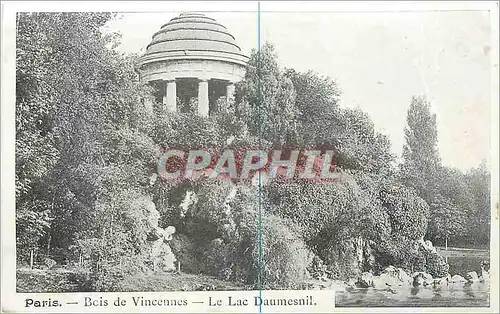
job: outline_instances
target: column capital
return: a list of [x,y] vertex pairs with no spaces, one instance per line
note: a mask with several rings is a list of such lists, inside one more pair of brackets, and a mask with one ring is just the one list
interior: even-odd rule
[[205,77],[198,77],[197,79],[201,82],[208,82],[210,79],[211,78]]

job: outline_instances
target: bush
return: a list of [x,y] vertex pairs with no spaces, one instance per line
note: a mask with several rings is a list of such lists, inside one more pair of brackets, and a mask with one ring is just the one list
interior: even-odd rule
[[426,272],[430,274],[434,277],[444,277],[448,274],[449,270],[449,266],[446,262],[444,258],[435,252],[430,251],[426,250],[422,250],[425,258],[425,264]]
[[144,254],[137,254],[139,255],[127,256],[122,256],[118,262],[104,261],[91,264],[89,267],[74,267],[71,281],[77,284],[80,292],[112,292],[121,291],[121,284],[124,278],[143,273],[148,273],[150,270],[147,265],[148,256]]
[[221,279],[226,280],[231,280],[233,276],[235,269],[235,265],[236,261],[235,258],[236,248],[235,243],[225,243],[221,238],[217,238],[212,240],[207,249],[205,253],[205,261],[206,269],[207,273],[211,274]]
[[183,234],[174,234],[170,244],[172,251],[176,257],[177,261],[180,262],[182,272],[187,272],[197,274],[203,271],[204,269],[203,265],[200,261],[200,256],[204,249],[196,245],[190,238]]
[[425,265],[426,261],[423,252],[419,251],[417,242],[407,238],[399,234],[393,234],[393,235],[378,245],[376,256],[376,272],[378,272],[389,266],[394,266],[412,272],[425,271]]
[[359,261],[358,248],[353,238],[348,240],[343,240],[339,243],[331,243],[326,255],[325,260],[327,262],[328,270],[333,278],[338,279],[346,280],[349,278],[355,278],[362,273],[361,272],[362,261]]
[[120,282],[124,277],[124,272],[120,267],[116,267],[115,265],[104,264],[93,272],[89,274],[89,284],[91,288],[91,291],[102,292],[120,291],[119,286]]
[[322,277],[326,274],[327,270],[327,266],[324,264],[323,260],[316,255],[314,255],[311,261],[311,262],[307,268],[307,270],[312,277],[316,279]]
[[[295,225],[275,216],[266,216],[262,217],[261,226],[261,243],[258,242],[259,237],[258,230],[258,219],[256,213],[251,213],[244,222],[240,220],[240,233],[242,236],[242,243],[246,243],[250,244],[245,251],[242,259],[244,264],[239,267],[249,267],[250,273],[247,279],[247,283],[259,284],[259,275],[261,287],[270,288],[276,287],[285,288],[290,288],[297,287],[299,283],[305,279],[307,274],[307,268],[310,263],[310,252],[298,233],[298,229]],[[252,224],[254,228],[249,228],[248,223]]]
[[380,192],[380,199],[390,217],[392,232],[400,235],[408,239],[417,240],[421,238],[425,235],[427,228],[427,223],[429,215],[429,205],[412,190],[403,186],[392,186]]
[[44,258],[44,265],[49,269],[53,268],[57,263],[53,259],[49,258]]
[[296,288],[305,278],[307,274],[307,267],[310,263],[310,253],[305,244],[299,237],[294,226],[275,216],[262,216],[260,236],[258,231],[259,221],[257,213],[249,210],[238,214],[236,221],[236,227],[238,231],[239,237],[231,241],[226,241],[221,238],[212,240],[205,251],[205,262],[209,273],[225,280],[233,280],[264,288]]
[[285,225],[279,217],[266,217],[263,222],[262,239],[262,258],[264,270],[263,281],[264,285],[277,285],[281,287],[289,288],[296,287],[300,282],[304,280],[307,274],[307,267],[310,262],[308,259],[310,253],[305,244],[298,236],[294,230]]

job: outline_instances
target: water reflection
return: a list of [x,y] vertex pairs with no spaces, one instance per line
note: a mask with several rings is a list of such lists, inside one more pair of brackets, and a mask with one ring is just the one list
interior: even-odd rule
[[472,284],[471,283],[467,283],[466,285],[465,283],[464,290],[466,295],[473,298],[475,297],[474,291],[472,287]]
[[354,288],[348,291],[336,293],[336,306],[341,307],[403,307],[407,306],[416,307],[489,307],[489,286],[478,283],[464,285],[452,285],[440,287],[400,287],[384,289],[379,289],[369,288],[365,289],[359,288]]

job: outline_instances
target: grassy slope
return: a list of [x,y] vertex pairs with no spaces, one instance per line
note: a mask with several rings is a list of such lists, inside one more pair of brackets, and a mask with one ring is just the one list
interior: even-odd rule
[[199,274],[200,275],[180,273],[182,274],[172,273],[153,273],[149,274],[140,274],[124,279],[121,284],[121,291],[125,292],[140,291],[184,291],[207,290],[217,290],[221,291],[236,290],[247,290],[250,288],[238,283],[223,281],[210,276]]
[[76,292],[80,289],[78,283],[73,280],[73,273],[64,269],[50,270],[45,270],[35,269],[31,270],[26,268],[27,269],[19,269],[15,272],[17,277],[16,284],[16,289],[18,293],[44,293],[48,292],[52,293],[63,292]]
[[[215,290],[247,290],[250,288],[241,284],[223,281],[207,275],[202,275],[167,273],[158,272],[149,274],[138,274],[124,279],[120,284],[120,291],[126,292],[139,291],[176,291]],[[44,292],[48,293],[65,292],[78,292],[80,286],[76,279],[75,273],[71,271],[63,269],[45,270],[33,269],[18,269],[16,273],[17,275],[17,292]]]

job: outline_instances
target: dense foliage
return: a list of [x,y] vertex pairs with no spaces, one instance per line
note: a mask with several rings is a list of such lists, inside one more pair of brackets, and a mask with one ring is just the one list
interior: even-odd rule
[[103,34],[101,28],[112,18],[111,14],[77,13],[19,13],[18,18],[17,40],[16,163],[16,225],[18,262],[25,263],[29,260],[29,252],[33,250],[36,256],[50,255],[59,263],[77,260],[81,257],[89,261],[89,266],[95,273],[108,272],[113,263],[118,263],[117,258],[135,255],[140,244],[142,226],[138,221],[142,214],[142,198],[147,197],[143,188],[149,159],[153,158],[153,142],[142,130],[146,124],[139,120],[148,115],[140,104],[140,95],[146,95],[146,89],[136,82],[131,59],[110,49],[116,42],[116,36]]
[[[441,166],[437,149],[437,121],[425,99],[413,98],[408,112],[404,161],[398,168],[387,136],[377,132],[368,115],[360,110],[342,108],[337,104],[341,94],[336,82],[315,73],[280,68],[273,46],[267,43],[258,51],[253,51],[244,80],[237,84],[235,101],[218,103],[219,111],[206,118],[188,113],[168,113],[158,102],[149,107],[152,89],[139,83],[133,68],[133,57],[116,53],[117,35],[103,32],[103,28],[113,15],[90,13],[23,13],[18,15],[16,130],[16,226],[18,263],[26,264],[32,251],[38,261],[49,255],[60,265],[77,265],[87,277],[89,290],[116,290],[120,281],[131,273],[151,270],[147,250],[148,233],[154,225],[149,217],[158,212],[160,227],[175,226],[177,231],[170,245],[185,271],[215,275],[223,279],[243,282],[260,287],[297,287],[310,274],[346,279],[367,271],[377,272],[389,265],[441,276],[448,270],[441,256],[423,250],[421,244],[424,236],[434,240],[471,238],[486,244],[489,240],[489,174],[484,165],[465,174]],[[156,161],[168,147],[208,149],[215,154],[225,148],[237,149],[281,147],[328,147],[336,152],[336,165],[343,175],[339,182],[273,182],[260,188],[248,184],[204,179],[172,183],[156,177]]]
[[[490,176],[483,162],[477,169],[472,169],[467,173],[463,173],[457,169],[448,168],[441,164],[437,146],[437,126],[436,115],[432,113],[430,103],[423,98],[413,98],[408,111],[407,122],[408,126],[405,130],[406,143],[404,147],[403,156],[399,177],[404,184],[415,189],[418,195],[422,197],[430,207],[429,226],[427,230],[427,237],[443,245],[446,240],[456,244],[463,243],[489,245],[489,225],[491,209],[490,204]],[[482,178],[479,190],[479,178]]]

